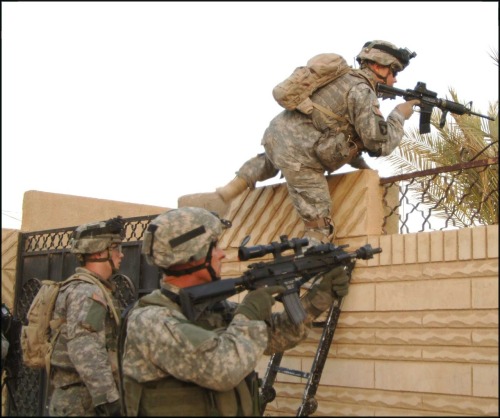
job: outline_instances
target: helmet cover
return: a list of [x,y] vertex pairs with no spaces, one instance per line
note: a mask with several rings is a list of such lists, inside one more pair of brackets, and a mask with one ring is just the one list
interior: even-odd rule
[[370,41],[365,44],[356,58],[357,62],[361,64],[365,60],[376,62],[380,65],[387,66],[396,71],[401,71],[406,68],[409,64],[410,59],[414,58],[417,54],[406,48],[397,48],[394,44],[384,41],[376,40],[374,41]]
[[110,247],[112,243],[121,243],[124,235],[124,222],[122,217],[118,216],[107,221],[102,221],[81,225],[75,230],[70,241],[71,247],[71,252],[75,254],[91,254],[100,252]]
[[149,224],[144,236],[142,251],[148,263],[166,269],[174,265],[197,261],[207,256],[211,244],[217,241],[223,230],[224,226],[230,226],[229,222],[221,219],[213,213],[205,209],[196,207],[183,207],[165,212],[159,215]]

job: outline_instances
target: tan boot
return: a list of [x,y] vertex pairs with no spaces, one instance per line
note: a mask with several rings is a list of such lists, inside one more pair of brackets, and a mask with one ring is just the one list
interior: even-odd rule
[[311,221],[305,222],[305,227],[304,238],[309,238],[309,244],[307,248],[315,245],[324,244],[332,242],[334,235],[334,227],[332,222],[330,218],[321,218]]
[[309,247],[328,243],[330,242],[329,229],[323,228],[319,229],[306,229],[304,233],[304,238],[308,238],[310,244],[305,248],[311,248]]
[[216,191],[222,198],[224,202],[228,203],[248,188],[248,184],[243,178],[236,176],[233,180],[223,187],[221,188],[217,188]]
[[178,199],[178,207],[184,207],[188,206],[199,207],[216,212],[221,217],[225,216],[232,200],[244,191],[245,191],[248,186],[245,180],[239,177],[237,177],[223,187],[215,189],[217,192],[192,194],[183,196]]
[[206,209],[210,211],[216,212],[220,217],[224,217],[229,205],[223,201],[219,194],[215,192],[209,193],[200,193],[181,196],[178,200],[178,207],[198,207]]

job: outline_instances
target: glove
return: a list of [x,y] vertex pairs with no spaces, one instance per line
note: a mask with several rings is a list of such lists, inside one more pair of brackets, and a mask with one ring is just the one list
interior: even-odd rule
[[326,274],[324,278],[329,277],[331,280],[332,288],[332,292],[337,298],[346,296],[348,294],[348,290],[350,283],[350,278],[345,268],[343,267],[336,267]]
[[396,109],[404,116],[405,120],[408,120],[414,112],[413,107],[414,106],[419,104],[420,100],[416,99],[415,100],[411,100],[404,103],[399,104],[394,108]]
[[281,293],[285,291],[285,287],[281,286],[270,286],[268,287],[262,287],[248,293],[235,311],[235,314],[242,314],[251,320],[267,320],[271,315],[272,306],[276,301],[272,295],[276,293]]
[[113,417],[121,417],[121,405],[120,400],[116,400],[116,401],[110,403],[106,403],[99,405],[95,407],[95,411],[97,416]]
[[363,157],[364,156],[358,155],[357,157],[349,162],[349,165],[353,167],[353,168],[362,169],[370,169],[369,165],[366,162]]
[[324,274],[323,277],[318,285],[314,286],[312,290],[313,296],[319,293],[331,293],[331,295],[337,298],[345,296],[349,291],[349,276],[345,270],[344,266],[337,266],[332,269],[327,273]]

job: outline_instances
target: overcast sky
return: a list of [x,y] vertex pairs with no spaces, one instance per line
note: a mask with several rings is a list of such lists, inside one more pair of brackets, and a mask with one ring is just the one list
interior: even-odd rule
[[[212,191],[232,179],[236,170],[249,158],[263,151],[260,140],[271,119],[282,110],[272,97],[272,88],[318,53],[333,52],[342,54],[351,66],[365,41],[377,39],[386,40],[416,52],[417,56],[398,78],[397,88],[414,88],[419,80],[444,99],[450,86],[455,88],[464,103],[471,100],[476,111],[487,114],[489,103],[498,101],[498,67],[489,55],[498,50],[498,2],[302,2],[2,2],[2,228],[21,228],[23,193],[33,190],[177,208],[177,198],[186,194]],[[395,174],[375,160],[370,162],[385,177]],[[386,116],[400,100],[384,101],[382,109]],[[418,124],[418,115],[414,114],[409,122]],[[258,186],[280,181],[276,178]]]

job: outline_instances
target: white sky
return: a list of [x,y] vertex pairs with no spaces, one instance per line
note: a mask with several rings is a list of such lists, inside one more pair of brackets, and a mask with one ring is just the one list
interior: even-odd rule
[[[177,208],[177,198],[186,194],[212,191],[232,179],[236,170],[249,158],[263,151],[260,140],[271,119],[282,110],[272,97],[272,88],[317,53],[332,52],[341,53],[351,65],[364,43],[370,40],[382,39],[417,52],[409,67],[398,76],[397,88],[410,90],[421,80],[442,99],[447,96],[449,87],[455,88],[462,102],[473,100],[475,112],[487,113],[489,103],[498,100],[498,68],[489,54],[498,50],[498,2],[98,2],[2,2],[2,228],[20,228],[24,192],[34,190]],[[371,160],[370,164],[384,177],[395,174]],[[381,107],[386,116],[399,100],[385,101]],[[418,114],[414,114],[409,122],[418,124]],[[281,181],[277,177],[257,186]]]

